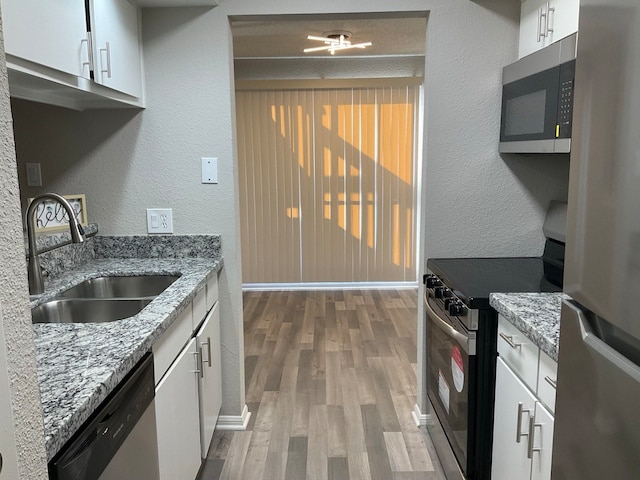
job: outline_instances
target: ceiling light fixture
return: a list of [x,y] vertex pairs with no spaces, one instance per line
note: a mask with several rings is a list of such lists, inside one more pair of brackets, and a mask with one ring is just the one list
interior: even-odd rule
[[357,48],[363,49],[372,45],[372,41],[353,44],[350,42],[351,33],[342,31],[343,32],[328,32],[324,33],[320,36],[308,35],[306,39],[325,42],[323,46],[307,48],[303,50],[304,53],[308,53],[322,51],[327,51],[332,55],[334,55],[336,51]]

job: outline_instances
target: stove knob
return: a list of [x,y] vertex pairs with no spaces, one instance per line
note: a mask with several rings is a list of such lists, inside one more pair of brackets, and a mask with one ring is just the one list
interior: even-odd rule
[[426,276],[425,280],[425,284],[427,288],[434,288],[438,286],[441,286],[442,284],[441,280],[435,275],[430,274]]
[[448,308],[449,310],[449,314],[453,316],[463,316],[465,315],[467,310],[463,303],[459,301],[455,301],[450,303]]
[[444,308],[445,310],[449,310],[449,306],[456,301],[452,298],[446,298],[444,301]]
[[439,286],[434,288],[436,289],[434,290],[436,299],[437,298],[448,298],[452,296],[452,294],[450,290],[446,287],[443,286]]

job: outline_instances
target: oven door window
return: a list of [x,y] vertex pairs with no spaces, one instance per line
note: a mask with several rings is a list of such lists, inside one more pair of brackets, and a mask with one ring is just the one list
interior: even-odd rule
[[[466,347],[437,325],[437,322],[428,316],[427,326],[428,344],[428,391],[431,402],[461,467],[466,474],[467,467],[467,456],[469,445],[469,440],[474,438],[474,422],[469,422],[476,412],[470,411],[470,403],[473,411],[475,388],[475,355],[470,355],[465,351]],[[456,329],[464,331],[462,324],[457,324]]]
[[560,66],[553,68],[508,84],[503,86],[501,134],[500,142],[556,139],[556,123],[557,119],[560,72]]

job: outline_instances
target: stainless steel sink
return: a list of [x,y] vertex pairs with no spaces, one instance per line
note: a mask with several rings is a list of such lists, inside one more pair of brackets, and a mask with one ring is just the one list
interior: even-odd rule
[[126,298],[155,297],[161,293],[179,278],[179,276],[173,275],[147,275],[142,276],[106,276],[87,280],[63,292],[59,297],[64,298]]
[[152,301],[152,298],[125,299],[79,299],[55,299],[44,303],[31,310],[32,319],[33,323],[99,323],[115,321],[134,316]]

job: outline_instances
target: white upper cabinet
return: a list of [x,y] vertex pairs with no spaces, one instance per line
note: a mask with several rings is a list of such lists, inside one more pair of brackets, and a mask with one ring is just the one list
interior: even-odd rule
[[1,4],[6,53],[19,58],[76,76],[89,78],[89,51],[84,0],[58,0],[54,2],[38,0],[2,0]]
[[0,0],[8,70],[10,96],[80,110],[92,108],[143,107],[142,59],[138,8],[124,0],[60,0]]
[[138,10],[126,0],[91,0],[90,5],[91,32],[93,43],[94,73],[94,81],[99,84],[138,98],[142,96],[142,82],[141,57],[139,37],[139,31]]
[[579,8],[579,0],[525,0],[521,6],[521,11],[519,45],[519,59],[546,46],[576,32],[578,28]]

